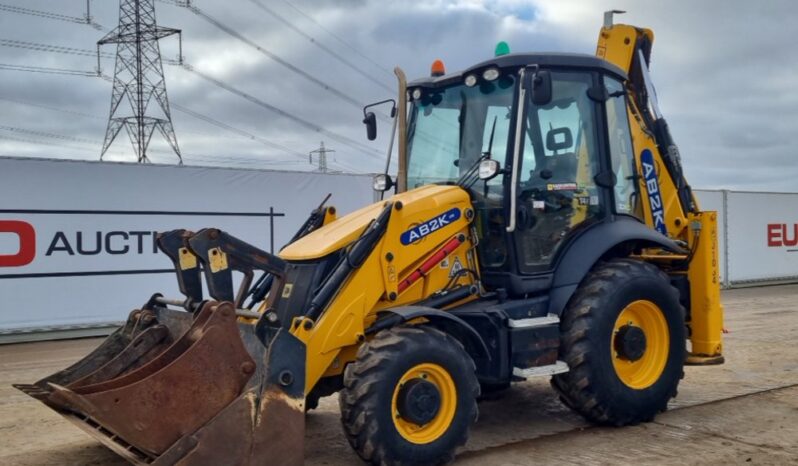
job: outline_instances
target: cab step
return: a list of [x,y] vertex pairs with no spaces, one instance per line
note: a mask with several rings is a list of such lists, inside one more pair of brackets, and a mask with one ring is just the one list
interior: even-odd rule
[[560,321],[558,316],[553,314],[549,314],[541,317],[518,319],[508,319],[508,327],[515,329],[522,329],[540,327],[551,325],[557,325]]
[[556,363],[550,365],[526,368],[513,367],[513,376],[519,378],[525,378],[523,379],[539,376],[549,376],[561,373],[568,372],[569,368],[566,362],[558,360]]

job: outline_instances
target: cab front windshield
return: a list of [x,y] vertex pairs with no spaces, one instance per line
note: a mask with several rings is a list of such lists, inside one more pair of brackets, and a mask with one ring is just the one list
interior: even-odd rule
[[[503,161],[507,148],[509,131],[512,114],[513,93],[515,80],[512,75],[504,75],[492,81],[482,81],[471,87],[462,84],[439,88],[419,88],[422,95],[412,101],[408,134],[408,158],[407,187],[411,189],[428,184],[452,184],[475,163],[483,153],[491,152],[492,158]],[[489,147],[492,131],[493,135],[492,147]],[[494,183],[501,181],[495,178]]]

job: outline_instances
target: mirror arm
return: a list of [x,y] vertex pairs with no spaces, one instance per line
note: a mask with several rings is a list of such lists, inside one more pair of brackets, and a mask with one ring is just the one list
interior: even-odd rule
[[367,113],[367,109],[383,104],[388,103],[392,103],[391,114],[391,118],[395,117],[397,107],[395,99],[391,98],[372,103],[367,105],[363,107],[363,114],[365,119]]

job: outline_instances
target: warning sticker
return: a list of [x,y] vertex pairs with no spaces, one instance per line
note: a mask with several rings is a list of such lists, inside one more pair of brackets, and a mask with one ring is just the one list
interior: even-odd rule
[[578,185],[575,183],[556,183],[552,184],[547,184],[547,191],[575,191],[578,189]]
[[455,256],[452,262],[452,265],[449,273],[449,277],[451,278],[455,276],[462,270],[463,270],[463,266],[459,258],[460,257]]

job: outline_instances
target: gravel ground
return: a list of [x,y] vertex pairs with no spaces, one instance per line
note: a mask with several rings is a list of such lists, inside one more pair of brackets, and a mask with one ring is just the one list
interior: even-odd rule
[[[726,318],[726,364],[722,366],[688,367],[677,398],[671,404],[671,410],[652,423],[617,429],[591,427],[561,405],[546,379],[537,379],[515,385],[499,399],[481,402],[479,422],[474,426],[469,443],[458,453],[457,465],[601,464],[798,464],[798,284],[723,291]],[[48,408],[10,387],[11,383],[32,382],[79,359],[100,342],[99,338],[0,346],[0,465],[124,465],[123,461]],[[308,465],[341,465],[360,464],[344,438],[339,424],[337,396],[322,399],[319,408],[308,415],[305,452]]]

